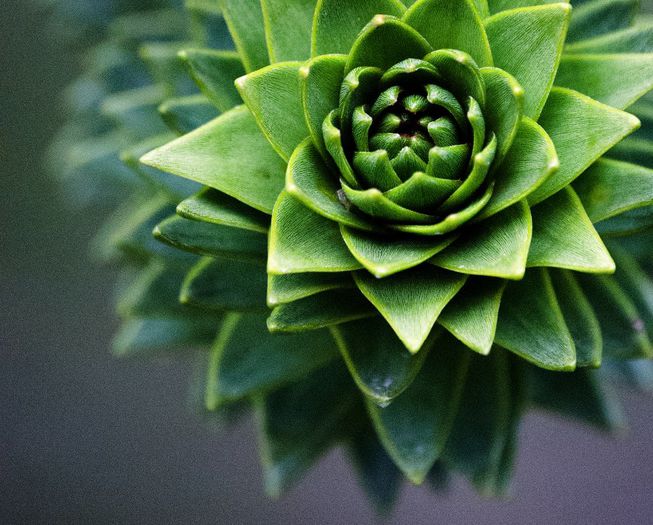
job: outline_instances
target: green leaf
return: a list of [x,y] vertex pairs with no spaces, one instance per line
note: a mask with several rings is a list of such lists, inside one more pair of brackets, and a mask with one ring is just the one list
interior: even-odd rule
[[567,45],[565,49],[566,53],[604,53],[608,54],[615,53],[648,53],[653,52],[653,25],[647,23],[628,28]]
[[596,368],[601,366],[603,343],[600,324],[592,307],[577,281],[572,272],[565,270],[549,272],[564,317],[575,343],[578,367],[591,367]]
[[381,441],[389,455],[406,476],[415,484],[422,483],[432,467],[441,455],[458,411],[468,365],[470,353],[456,341],[448,338],[441,338],[433,348],[420,372],[409,388],[385,409],[368,401],[368,410]]
[[489,5],[489,11],[492,15],[502,11],[520,8],[553,3],[569,3],[569,0],[487,0],[487,4]]
[[300,87],[306,123],[314,144],[325,159],[328,158],[322,130],[324,121],[330,112],[339,105],[340,88],[344,78],[344,69],[347,59],[346,55],[323,55],[314,58],[305,64],[300,70]]
[[550,136],[554,144],[560,160],[560,170],[549,178],[528,197],[532,206],[552,195],[570,183],[613,146],[639,127],[639,120],[634,116],[602,104],[569,89],[556,87],[552,91],[540,118],[539,123]]
[[235,87],[234,80],[245,74],[245,70],[238,54],[231,51],[220,51],[205,49],[184,49],[179,54],[180,58],[185,62],[192,77],[203,93],[220,111],[224,112],[242,103],[241,97]]
[[495,15],[485,21],[485,26],[496,66],[513,75],[524,89],[524,115],[537,120],[545,104],[556,75],[569,23],[571,8],[568,4],[558,3],[551,5],[528,7],[505,11]]
[[378,279],[365,272],[354,273],[354,279],[359,289],[384,317],[410,352],[416,353],[422,348],[442,310],[463,286],[466,277],[427,266],[412,269],[391,277]]
[[143,357],[149,357],[156,352],[180,349],[185,350],[192,348],[209,347],[219,325],[219,316],[214,319],[172,319],[134,319],[122,324],[112,343],[113,355],[120,358]]
[[509,357],[505,352],[495,351],[488,357],[475,356],[471,359],[458,413],[444,451],[442,459],[469,479],[482,494],[490,494],[492,487],[489,481],[495,478],[500,468],[504,448],[510,429],[512,405],[510,367]]
[[370,222],[346,208],[339,199],[340,186],[337,175],[331,171],[319,154],[311,139],[308,138],[297,147],[290,160],[286,174],[286,191],[314,212],[333,221],[359,228],[370,230],[374,227]]
[[367,495],[373,502],[381,516],[387,515],[395,504],[403,480],[400,472],[385,451],[374,430],[370,425],[356,434],[350,445],[352,460],[359,474],[360,481]]
[[567,54],[562,59],[556,80],[556,85],[573,89],[603,103],[619,109],[627,108],[653,88],[653,53],[641,54],[604,54],[600,55],[580,54]]
[[261,0],[269,58],[272,63],[293,60],[307,60],[310,56],[310,44],[312,29],[313,16],[316,5],[316,0]]
[[267,302],[270,307],[288,303],[330,290],[354,288],[354,283],[348,274],[338,273],[333,274],[325,273],[306,273],[302,274],[277,275],[273,274],[268,274],[268,281]]
[[364,190],[358,190],[350,188],[344,181],[341,183],[343,192],[350,203],[363,213],[375,218],[390,222],[402,223],[427,224],[433,220],[432,216],[414,211],[399,205],[395,203],[376,188]]
[[617,216],[601,222],[596,225],[598,231],[602,236],[609,237],[622,237],[646,231],[653,227],[653,206],[648,206],[626,212]]
[[210,101],[204,95],[194,95],[186,97],[169,99],[159,106],[158,110],[162,118],[170,129],[180,135],[188,133],[209,122],[218,116],[218,112]]
[[347,323],[331,329],[344,359],[356,383],[363,393],[378,405],[386,405],[406,390],[410,385],[423,365],[430,347],[426,347],[416,355],[410,355],[389,326],[380,316],[369,319]]
[[348,73],[355,68],[365,66],[377,67],[384,70],[408,58],[422,58],[434,49],[427,42],[416,30],[395,17],[384,15],[377,15],[361,32],[356,39],[349,54],[344,73]]
[[402,236],[392,236],[386,233],[382,234],[375,234],[341,226],[341,232],[344,240],[353,256],[370,272],[377,278],[383,278],[414,267],[428,260],[434,255],[449,246],[457,237],[453,236],[437,238],[426,238]]
[[355,39],[366,24],[377,14],[386,14],[400,17],[405,11],[403,4],[398,0],[371,0],[363,2],[343,2],[339,0],[319,0],[314,15],[313,24],[311,50],[313,57],[320,55],[336,53],[348,54]]
[[616,265],[585,211],[580,200],[571,187],[568,187],[533,208],[533,237],[528,258],[528,267],[555,267],[590,273],[613,273]]
[[[441,78],[445,80],[446,88],[456,96],[458,100],[468,102],[469,111],[474,103],[481,106],[475,108],[477,118],[482,121],[483,117],[482,109],[485,105],[486,88],[477,64],[469,54],[453,49],[438,49],[425,57],[424,60],[436,67]],[[483,144],[479,144],[478,151]],[[468,112],[467,118],[471,117]],[[469,101],[470,97],[474,102]]]
[[169,318],[188,318],[190,310],[179,302],[179,290],[188,266],[166,265],[160,261],[153,261],[137,274],[136,278],[118,299],[117,310],[122,318],[144,317]]
[[449,247],[431,259],[431,263],[449,270],[466,274],[499,277],[507,279],[521,279],[524,274],[533,231],[530,210],[523,201],[477,224]]
[[337,224],[313,212],[289,195],[283,192],[278,200],[273,213],[269,239],[268,272],[278,274],[317,272],[344,272],[358,269],[362,267],[351,254],[342,238]]
[[495,186],[493,194],[488,204],[479,215],[479,219],[487,218],[513,205],[526,197],[553,175],[559,168],[559,160],[553,143],[547,133],[535,122],[525,116],[521,121],[511,148],[504,160],[495,171]]
[[568,42],[576,42],[624,28],[631,25],[639,9],[639,0],[600,0],[586,3],[575,8],[569,29]]
[[616,360],[639,359],[647,359],[653,357],[653,347],[647,333],[643,315],[633,300],[620,284],[614,276],[589,276],[579,275],[578,279],[591,304],[598,305],[595,311],[602,330],[604,344],[603,349],[603,355]]
[[206,257],[196,264],[184,279],[179,295],[179,299],[182,304],[213,311],[234,311],[245,312],[266,310],[265,300],[266,280],[265,270],[262,265],[250,262]]
[[212,348],[205,396],[206,409],[214,411],[223,404],[237,401],[255,394],[267,393],[289,383],[303,379],[315,370],[323,367],[338,356],[337,347],[329,332],[325,330],[300,335],[271,335],[267,330],[265,317],[261,315],[247,315],[231,314],[226,320],[219,336]]
[[188,219],[242,229],[260,233],[267,233],[269,226],[269,216],[258,211],[225,194],[209,188],[204,188],[199,193],[184,200],[176,207],[177,214]]
[[[257,127],[255,119],[245,106],[240,106],[222,115],[208,124],[172,142],[145,155],[140,161],[145,164],[212,187],[265,213],[270,213],[284,183],[285,164],[270,146]],[[242,173],[247,173],[247,177],[243,177]]]
[[266,246],[266,237],[257,232],[253,232],[225,226],[191,220],[177,216],[173,216],[158,224],[153,231],[155,238],[175,248],[203,255],[215,256],[263,262],[267,253]]
[[544,269],[528,270],[523,281],[511,283],[507,286],[501,305],[495,340],[500,345],[539,367],[560,371],[570,371],[576,368],[576,357],[575,346],[554,292],[550,277]]
[[625,417],[615,395],[608,389],[605,381],[601,381],[596,371],[582,369],[570,374],[562,374],[534,368],[528,370],[533,400],[536,405],[548,410],[597,427],[602,430],[615,431],[622,431],[626,429]]
[[341,430],[358,397],[353,384],[344,365],[338,361],[332,365],[314,372],[299,382],[255,400],[256,417],[259,427],[259,447],[263,466],[266,491],[270,496],[279,497],[291,487],[313,464],[341,434]]
[[512,145],[521,124],[524,101],[524,91],[514,77],[504,71],[497,68],[482,68],[481,72],[486,88],[486,97],[493,102],[487,106],[484,114],[489,130],[496,135],[498,144],[498,154],[494,161],[498,166]]
[[265,40],[265,34],[263,16],[260,2],[256,1],[243,2],[243,0],[219,0],[222,8],[222,13],[239,55],[247,72],[257,70],[269,64],[268,55]]
[[272,65],[240,78],[236,82],[236,86],[246,104],[254,116],[259,126],[273,147],[286,162],[294,150],[309,134],[304,117],[299,82],[299,73],[302,63],[298,62],[284,62]]
[[653,204],[653,170],[633,164],[606,159],[600,159],[578,178],[574,183],[574,188],[578,194],[591,220],[595,223],[615,216],[628,211]]
[[468,53],[481,66],[493,66],[492,52],[479,14],[473,2],[469,0],[460,0],[452,3],[448,0],[417,0],[404,16],[404,20],[426,38],[434,49],[455,49]]
[[375,315],[374,310],[358,291],[350,290],[332,290],[275,307],[268,319],[268,327],[271,332],[299,332],[327,327],[369,317]]
[[445,308],[437,321],[459,340],[471,349],[483,355],[488,355],[494,342],[499,311],[502,297],[506,284],[505,280],[471,277],[462,289]]

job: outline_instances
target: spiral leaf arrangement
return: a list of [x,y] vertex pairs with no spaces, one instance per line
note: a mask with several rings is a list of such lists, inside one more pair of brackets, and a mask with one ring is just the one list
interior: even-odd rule
[[[653,28],[645,19],[635,24],[636,1],[612,0],[552,3],[538,0],[364,0],[223,0],[219,3],[196,0],[185,5],[194,23],[181,26],[179,9],[171,33],[140,48],[155,84],[115,88],[99,112],[114,119],[93,141],[117,136],[122,158],[143,180],[103,234],[103,252],[127,262],[133,277],[118,306],[127,323],[116,341],[119,352],[126,355],[179,346],[209,347],[204,406],[216,412],[249,400],[258,414],[267,489],[281,495],[331,444],[346,443],[373,499],[386,507],[395,499],[400,472],[417,484],[428,478],[439,487],[449,471],[462,473],[483,493],[501,494],[509,487],[521,415],[532,406],[544,407],[608,429],[622,425],[620,413],[604,388],[609,371],[632,380],[650,378],[653,326],[651,263],[653,216],[652,101],[644,97],[653,86]],[[149,39],[135,31],[117,45],[124,50]],[[236,51],[222,32],[227,27]]]

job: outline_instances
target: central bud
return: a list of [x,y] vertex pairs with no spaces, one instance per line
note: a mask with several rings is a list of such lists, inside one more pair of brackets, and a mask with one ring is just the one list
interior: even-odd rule
[[488,174],[496,153],[497,143],[493,133],[487,131],[482,108],[485,101],[485,88],[477,66],[468,55],[457,51],[439,50],[421,59],[406,59],[385,70],[371,66],[355,67],[346,74],[341,90],[339,107],[331,112],[324,122],[324,138],[327,149],[338,169],[342,190],[339,195],[344,205],[388,228],[423,235],[436,235],[447,233],[479,212],[488,200],[492,190]]

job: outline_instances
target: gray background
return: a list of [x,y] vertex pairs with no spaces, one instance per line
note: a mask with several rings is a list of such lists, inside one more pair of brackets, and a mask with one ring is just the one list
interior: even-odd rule
[[[56,186],[42,171],[42,155],[49,138],[65,118],[57,106],[59,90],[77,73],[74,57],[44,35],[46,20],[34,11],[26,0],[0,0],[0,156],[1,162],[0,257],[0,523],[111,523],[366,524],[377,521],[341,452],[335,450],[284,500],[271,503],[262,493],[253,428],[249,420],[221,432],[204,424],[187,408],[192,365],[184,360],[121,362],[109,357],[109,340],[117,325],[111,306],[112,271],[87,263],[87,244],[102,218],[91,211],[70,212]],[[626,404],[633,429],[621,442],[541,414],[529,416],[524,423],[514,499],[507,501],[483,501],[459,481],[448,494],[435,495],[422,488],[405,487],[398,509],[386,523],[424,524],[441,523],[523,523],[636,524],[653,522],[653,402],[644,396],[629,395]]]

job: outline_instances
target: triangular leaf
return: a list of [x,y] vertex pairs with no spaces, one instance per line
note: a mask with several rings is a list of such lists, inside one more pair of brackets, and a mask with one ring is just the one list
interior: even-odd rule
[[602,104],[569,89],[556,87],[552,91],[540,118],[539,123],[550,136],[555,146],[560,162],[560,169],[543,183],[539,188],[529,196],[529,203],[535,204],[554,194],[574,180],[609,149],[638,128],[640,124],[638,119],[634,116]]
[[[285,163],[281,160],[258,129],[255,119],[245,106],[240,106],[222,115],[208,124],[145,155],[140,161],[145,164],[206,185],[219,190],[265,213],[271,213],[274,204],[284,184]],[[247,173],[248,177],[243,177],[242,173]]]
[[309,134],[305,121],[301,98],[299,79],[299,72],[302,62],[284,62],[272,65],[240,78],[236,82],[236,86],[246,104],[256,119],[257,123],[272,146],[286,162],[295,149]]
[[501,300],[506,283],[504,280],[474,277],[469,279],[462,289],[447,306],[439,317],[438,322],[469,348],[484,355],[488,355],[494,342],[499,311]]
[[313,272],[341,272],[359,269],[361,265],[350,253],[341,235],[337,224],[316,214],[286,193],[282,193],[274,209],[270,233],[268,260],[268,269],[270,273],[283,274]]
[[401,394],[410,385],[421,368],[430,348],[425,348],[415,356],[409,353],[385,321],[380,316],[375,318],[347,323],[331,329],[350,372],[361,391],[378,405],[385,405]]
[[268,274],[267,302],[270,307],[289,303],[315,295],[326,291],[340,289],[347,289],[355,287],[353,282],[348,273],[303,273],[299,274],[278,275]]
[[428,337],[441,311],[463,286],[466,276],[448,272],[427,266],[405,271],[395,276],[378,279],[365,272],[354,273],[354,280],[361,291],[385,318],[403,343],[413,353],[417,353],[421,348]]
[[310,56],[310,46],[313,16],[317,0],[261,0],[261,4],[265,23],[265,32],[269,58],[272,63],[293,60],[307,60]]
[[239,55],[247,72],[262,68],[269,64],[269,60],[265,40],[264,22],[260,2],[256,1],[243,2],[243,0],[219,0],[222,8],[222,13],[226,22]]
[[409,388],[385,409],[368,401],[368,410],[381,441],[389,454],[400,469],[412,482],[418,484],[423,482],[431,468],[441,455],[458,410],[467,370],[470,354],[462,345],[453,339],[445,337],[437,342],[418,375]]
[[474,275],[480,275],[510,279],[520,279],[524,274],[531,241],[532,229],[531,215],[528,207],[523,201],[481,222],[446,249],[432,258],[431,263],[449,270]]
[[540,367],[553,370],[564,371],[574,370],[576,366],[576,354],[573,339],[566,325],[549,276],[545,270],[535,269],[528,271],[522,281],[508,284],[501,305],[495,340],[498,344]]
[[553,84],[563,47],[570,16],[571,6],[558,3],[551,5],[528,7],[506,11],[495,15],[485,21],[485,26],[496,66],[513,75],[524,89],[524,114],[536,120],[543,108]]
[[608,251],[586,213],[578,197],[569,186],[533,208],[533,238],[528,258],[528,267],[556,267],[591,273],[612,273],[615,269],[615,265]]

